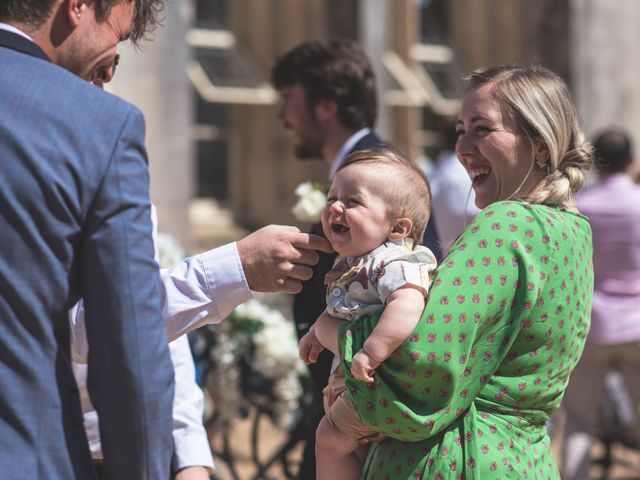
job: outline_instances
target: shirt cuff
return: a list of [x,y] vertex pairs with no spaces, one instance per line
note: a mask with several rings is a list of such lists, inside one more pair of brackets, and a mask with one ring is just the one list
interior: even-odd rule
[[173,462],[173,467],[174,471],[189,467],[198,466],[202,466],[208,469],[210,474],[213,474],[214,468],[214,463],[206,433],[203,428],[201,435],[191,431],[185,431],[181,430],[173,432],[174,447]]
[[251,298],[252,295],[246,280],[237,248],[237,243],[233,242],[198,255],[197,259],[201,264],[211,293],[211,297],[216,310],[216,317],[225,318],[235,307]]

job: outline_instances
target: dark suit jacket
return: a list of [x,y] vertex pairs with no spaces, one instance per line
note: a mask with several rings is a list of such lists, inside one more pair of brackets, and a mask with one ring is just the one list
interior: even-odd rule
[[70,364],[68,310],[81,296],[85,300],[87,333],[90,349],[88,382],[89,392],[100,417],[105,479],[168,479],[172,448],[171,429],[173,374],[160,308],[157,266],[153,259],[143,116],[137,109],[50,63],[38,46],[15,34],[0,30],[0,330],[0,479],[93,479],[93,468],[83,427],[79,396]]
[[[324,283],[324,278],[327,272],[331,269],[337,255],[319,252],[319,263],[314,267],[312,277],[304,283],[301,292],[296,295],[294,300],[293,311],[298,334],[300,338],[304,335],[326,307],[326,287]],[[321,390],[327,383],[332,358],[332,354],[324,350],[315,364],[310,366],[310,371],[317,390]],[[357,142],[349,153],[370,148],[388,146],[374,133],[369,133]],[[312,228],[312,233],[323,235],[321,223],[317,223]]]

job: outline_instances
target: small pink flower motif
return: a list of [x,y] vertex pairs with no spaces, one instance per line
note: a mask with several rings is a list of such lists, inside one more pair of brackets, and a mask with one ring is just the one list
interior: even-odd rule
[[527,244],[525,246],[525,252],[527,253],[531,253],[533,251],[533,247],[531,245]]
[[478,242],[478,247],[481,248],[487,248],[488,244],[486,240],[484,239],[483,239]]
[[497,464],[495,461],[490,464],[490,471],[494,472],[495,471],[497,470]]
[[494,299],[494,295],[490,293],[489,293],[487,297],[487,302],[488,304],[492,304]]
[[474,315],[474,323],[478,323],[480,320],[480,316],[479,312],[475,312]]
[[502,286],[506,285],[507,281],[507,279],[506,275],[500,275],[500,283]]
[[534,349],[530,351],[529,354],[530,357],[534,357],[538,355],[538,350],[536,349]]
[[457,445],[461,445],[462,443],[462,438],[460,436],[456,436],[454,441]]
[[431,467],[432,466],[434,462],[434,458],[433,457],[429,457],[427,460],[427,466]]
[[478,294],[474,294],[472,298],[473,303],[477,303],[476,304],[480,302],[480,295]]
[[443,475],[439,472],[435,472],[437,473],[434,476],[434,480],[444,480],[444,479]]
[[496,393],[495,396],[496,401],[502,401],[504,399],[504,395],[501,393]]
[[496,247],[501,248],[503,246],[504,242],[502,238],[497,238],[495,241],[495,243]]
[[433,375],[433,371],[429,369],[425,371],[424,376],[425,378],[429,378]]
[[390,407],[389,406],[389,401],[386,399],[384,398],[379,400],[379,404],[384,408]]
[[454,277],[453,284],[455,286],[460,286],[462,282],[460,277],[456,277],[455,279]]
[[368,402],[367,405],[367,410],[371,411],[375,410],[375,404],[372,402]]
[[444,360],[447,362],[451,360],[452,354],[451,352],[445,352],[444,356]]
[[549,243],[550,239],[550,235],[546,234],[545,233],[542,237],[542,242],[545,244]]
[[564,280],[562,280],[561,283],[561,290],[564,290],[566,288],[566,284]]
[[475,265],[475,261],[472,259],[468,259],[465,264],[469,268],[474,266]]
[[561,234],[562,239],[566,241],[568,238],[567,234],[565,234],[567,233],[563,231]]
[[410,355],[410,360],[413,362],[415,362],[419,360],[420,356],[420,352],[411,352]]
[[491,360],[492,356],[492,353],[487,351],[483,353],[483,359],[484,361],[488,361]]
[[418,342],[420,339],[420,334],[416,333],[412,333],[414,334],[411,334],[410,339],[411,342]]
[[470,367],[466,367],[463,374],[466,378],[467,377],[472,374],[473,369]]
[[493,279],[491,275],[487,275],[485,278],[485,284],[490,285],[493,283]]
[[521,391],[523,391],[525,390],[527,385],[526,382],[520,382],[518,385],[518,389]]
[[474,226],[471,230],[471,234],[472,233],[474,234],[478,232],[479,228],[478,226]]
[[549,296],[550,298],[554,298],[555,294],[555,290],[552,287],[549,292]]
[[559,325],[558,323],[558,327],[562,329],[564,325],[564,320],[560,320]]
[[489,449],[488,445],[484,444],[481,446],[481,450],[483,454],[487,454]]
[[484,266],[489,266],[491,262],[491,259],[488,257],[483,257],[482,262]]
[[554,265],[553,270],[554,274],[558,274],[559,269],[558,265]]
[[496,338],[494,333],[490,333],[492,334],[487,335],[487,341],[491,343],[493,343],[495,341],[495,337]]
[[534,235],[534,234],[533,230],[529,229],[528,228],[525,232],[525,236],[530,237],[528,238],[532,238]]
[[472,285],[476,285],[478,282],[478,277],[474,275],[473,274],[470,278],[470,282]]
[[464,332],[460,332],[458,336],[458,341],[461,343],[465,341],[467,336],[468,335]]
[[466,321],[466,313],[461,313],[458,318],[459,323],[465,323]]
[[497,426],[495,424],[491,424],[489,428],[490,432],[490,433],[494,434],[497,430]]
[[405,419],[410,419],[411,417],[411,416],[410,412],[406,411],[402,411],[404,412],[401,412],[402,417],[407,418]]
[[462,354],[459,358],[459,364],[464,365],[466,362],[467,358],[465,354]]
[[513,257],[511,262],[512,264],[512,266],[518,266],[518,262],[519,263],[517,258],[515,257]]
[[444,336],[443,338],[444,342],[450,343],[452,339],[452,334],[449,332],[447,332]]
[[527,318],[521,322],[521,327],[525,329],[528,328],[529,328],[532,326],[532,322],[531,319]]
[[415,377],[417,372],[416,371],[415,369],[410,369],[407,373],[408,376],[411,377]]
[[518,229],[518,227],[514,224],[510,224],[509,226],[509,230],[512,232],[516,232]]
[[426,323],[430,324],[434,323],[435,318],[433,314],[429,314],[426,320]]
[[514,248],[518,248],[519,246],[519,242],[516,240],[512,240],[511,243],[511,247]]
[[429,343],[433,343],[437,338],[437,334],[433,333],[429,333],[427,337]]
[[505,258],[502,256],[498,258],[497,262],[499,266],[504,266],[505,264]]
[[514,211],[508,211],[507,214],[507,216],[512,217],[512,218],[517,216],[516,212]]
[[[497,448],[500,452],[501,451],[504,449],[504,443],[501,441],[500,441],[497,446]],[[508,459],[504,458],[504,462],[505,464],[507,463],[506,460]]]
[[452,315],[450,314],[445,314],[443,318],[443,322],[446,323],[450,323],[452,318]]
[[457,468],[457,462],[456,460],[452,460],[449,464],[449,466],[450,470],[455,471]]
[[435,361],[436,357],[436,353],[434,352],[430,352],[428,355],[427,359],[432,362]]
[[466,442],[472,442],[473,440],[473,434],[471,432],[467,432],[464,437]]
[[442,296],[440,299],[440,304],[445,305],[446,305],[450,302],[449,301],[447,296]]
[[566,257],[565,255],[564,260],[563,262],[565,266],[567,266],[569,262],[569,260],[567,256]]
[[501,228],[501,227],[500,223],[496,222],[491,225],[492,230],[500,230]]
[[468,396],[468,389],[463,389],[460,394],[460,397],[465,398],[469,397]]
[[439,397],[443,398],[447,397],[449,392],[445,389],[440,389],[438,393]]
[[536,305],[539,307],[543,305],[544,303],[544,299],[541,297],[539,297],[536,302]]
[[390,425],[395,424],[395,419],[391,417],[386,417],[385,419],[385,423]]

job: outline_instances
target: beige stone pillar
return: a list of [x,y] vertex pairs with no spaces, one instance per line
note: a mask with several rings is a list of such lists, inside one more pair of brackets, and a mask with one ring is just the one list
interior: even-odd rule
[[571,36],[572,54],[570,54],[574,94],[588,135],[614,123],[628,129],[634,137],[636,146],[640,146],[640,56],[637,51],[640,40],[640,3],[636,0],[571,0]]
[[151,176],[151,197],[158,210],[159,230],[173,235],[188,248],[192,245],[188,215],[188,207],[194,191],[194,173],[191,132],[193,99],[185,68],[191,53],[184,36],[192,23],[193,7],[190,0],[167,2],[162,14],[164,18],[163,25],[155,32],[152,42],[144,42],[141,51],[137,51],[129,44],[120,46],[121,60],[114,80],[109,87],[110,91],[136,105],[144,113],[146,121],[146,138]]

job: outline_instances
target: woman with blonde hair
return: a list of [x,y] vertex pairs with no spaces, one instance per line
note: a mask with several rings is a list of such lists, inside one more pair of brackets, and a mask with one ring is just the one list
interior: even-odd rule
[[421,320],[408,340],[376,370],[374,384],[364,384],[349,374],[351,360],[376,324],[377,315],[343,323],[339,337],[340,354],[348,393],[362,421],[388,438],[371,446],[362,477],[368,479],[539,479],[559,478],[545,424],[559,404],[570,375],[581,354],[588,329],[593,283],[591,232],[588,221],[575,208],[572,197],[583,185],[583,172],[591,166],[591,148],[585,140],[565,84],[557,75],[541,67],[508,66],[482,69],[471,74],[456,125],[457,134],[456,155],[471,177],[477,206],[483,209],[456,241],[436,272]]

